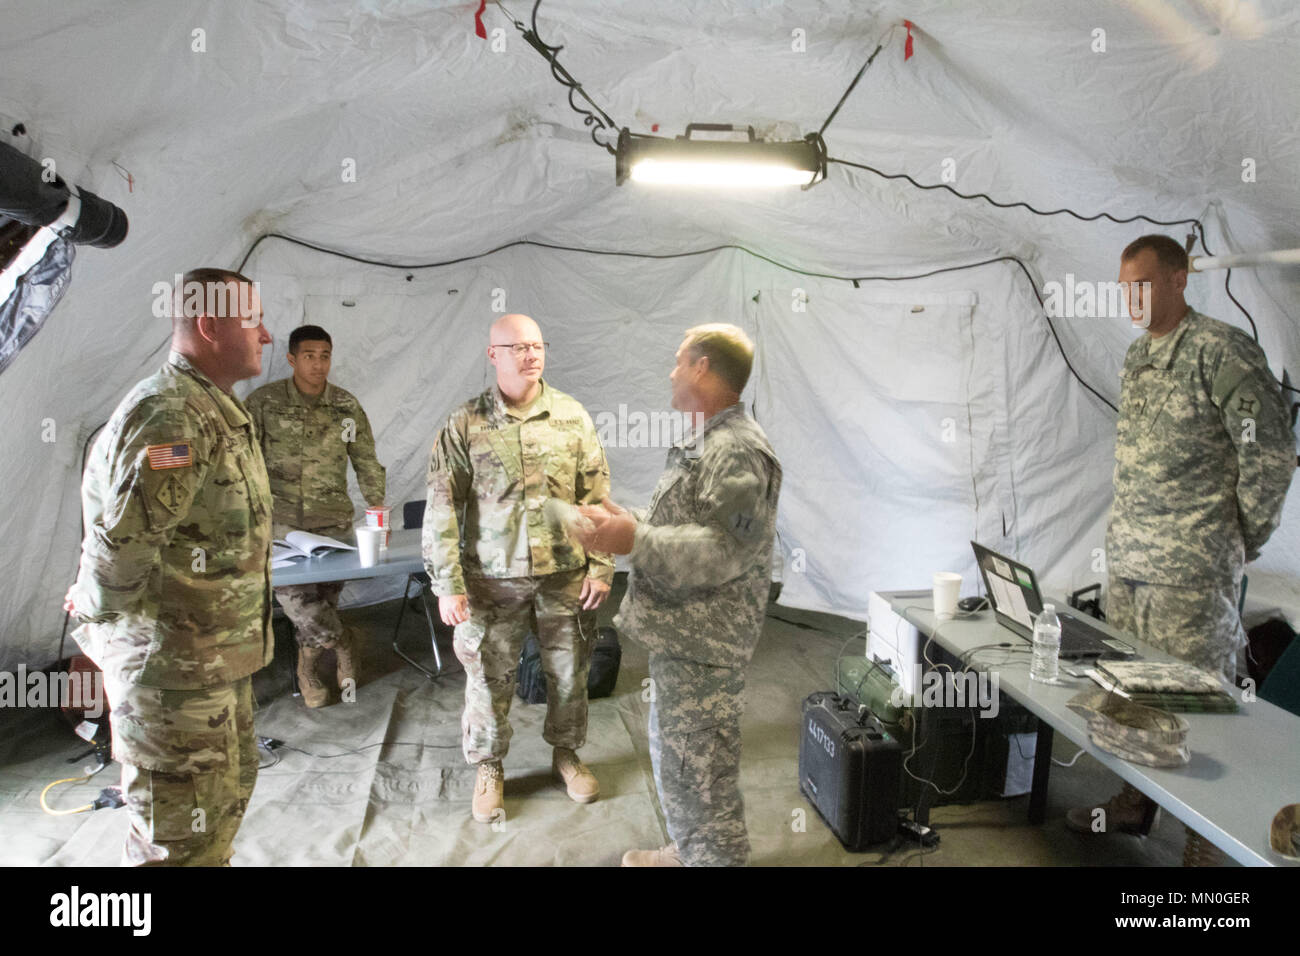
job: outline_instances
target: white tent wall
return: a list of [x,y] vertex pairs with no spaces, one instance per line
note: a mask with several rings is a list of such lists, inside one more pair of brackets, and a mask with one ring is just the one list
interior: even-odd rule
[[[478,254],[523,236],[592,249],[668,254],[734,242],[802,269],[838,275],[909,275],[1009,254],[1023,258],[1037,282],[1115,279],[1119,248],[1144,231],[1183,236],[1189,227],[1047,219],[833,165],[829,180],[809,191],[754,197],[656,192],[613,183],[613,158],[593,144],[542,62],[492,6],[486,24],[506,29],[503,52],[472,36],[472,5],[391,0],[230,4],[144,0],[57,5],[21,0],[7,4],[0,44],[0,118],[26,123],[36,155],[57,157],[61,174],[125,208],[132,221],[128,241],[116,250],[81,249],[64,302],[0,378],[0,420],[9,436],[0,469],[12,505],[0,512],[0,575],[8,584],[0,613],[0,668],[53,661],[63,616],[58,605],[76,565],[82,443],[133,383],[158,367],[165,353],[166,323],[150,314],[153,284],[196,264],[238,264],[257,235],[274,230],[368,257],[415,264]],[[1030,559],[1058,591],[1090,583],[1108,506],[1114,415],[1068,375],[1025,277],[1009,262],[903,283],[848,283],[796,275],[735,250],[660,262],[519,247],[447,268],[404,271],[368,267],[268,239],[247,263],[266,291],[268,321],[277,340],[267,377],[286,375],[283,347],[292,325],[319,318],[339,340],[334,378],[361,397],[376,427],[394,502],[420,497],[428,446],[445,412],[488,381],[482,347],[494,289],[505,289],[507,306],[537,315],[555,347],[547,377],[597,411],[664,409],[668,365],[683,328],[700,320],[737,321],[760,339],[763,366],[750,394],[793,474],[828,455],[846,481],[885,464],[870,448],[905,438],[917,459],[889,462],[895,482],[809,490],[787,477],[781,543],[802,540],[812,573],[794,582],[786,553],[786,600],[852,614],[868,588],[918,584],[937,565],[971,572],[964,541],[977,533]],[[831,154],[936,184],[951,157],[959,190],[1051,209],[1203,219],[1215,253],[1300,246],[1300,144],[1292,134],[1300,84],[1294,65],[1300,11],[1282,0],[1228,4],[1153,3],[1025,4],[878,3],[831,13],[814,1],[643,4],[546,0],[538,26],[572,71],[620,124],[673,136],[689,122],[745,122],[790,137],[816,128],[881,35],[905,16],[916,22],[916,56],[904,63],[898,29],[826,134]],[[863,366],[891,355],[891,335],[939,312],[892,314],[882,306],[973,292],[962,387],[941,403],[913,397],[892,407],[882,387],[865,423],[848,416],[854,396],[826,395],[819,368],[879,387]],[[1300,369],[1300,285],[1295,270],[1234,270],[1231,288],[1254,317],[1275,372]],[[1060,319],[1055,329],[1080,376],[1113,402],[1130,331],[1122,320]],[[1300,618],[1300,506],[1293,491],[1284,520],[1250,579]],[[777,320],[796,287],[807,292],[809,329],[874,329],[876,354],[864,358]],[[611,447],[616,493],[643,501],[662,463],[662,449]],[[1191,277],[1188,300],[1213,316],[1247,327],[1217,272]],[[968,411],[972,430],[942,448],[920,444],[935,422]],[[834,491],[859,523],[856,549],[819,554],[841,531]],[[931,488],[948,505],[907,524],[910,485]],[[807,410],[840,430],[822,434],[783,414],[818,395]],[[917,368],[916,392],[951,392],[951,383]],[[1107,30],[1108,52],[1092,52],[1094,29]],[[192,30],[205,29],[207,52],[194,52]]]

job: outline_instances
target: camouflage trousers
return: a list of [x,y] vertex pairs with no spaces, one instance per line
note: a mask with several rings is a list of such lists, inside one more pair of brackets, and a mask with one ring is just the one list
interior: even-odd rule
[[119,684],[108,686],[114,758],[122,764],[122,783],[130,824],[121,864],[216,866],[229,865],[233,841],[253,791],[259,763],[253,724],[252,678],[247,677],[233,683],[202,690],[171,690]]
[[297,643],[302,647],[331,648],[336,646],[343,634],[343,626],[338,613],[339,596],[344,586],[344,582],[324,582],[311,584],[276,587],[273,592],[293,626]]
[[1186,587],[1147,583],[1112,575],[1109,580],[1109,592],[1106,610],[1107,622],[1119,629],[1125,631],[1181,660],[1222,676],[1231,683],[1235,681],[1237,654],[1247,641],[1239,613],[1240,577],[1233,582]]
[[508,717],[517,680],[517,670],[523,642],[530,631],[537,635],[547,687],[547,713],[542,738],[553,746],[577,749],[585,743],[587,727],[587,687],[591,645],[597,634],[595,613],[581,610],[579,598],[587,570],[580,569],[535,577],[502,579],[470,578],[466,581],[470,618],[455,628],[454,649],[466,672],[465,706],[462,717],[463,747],[466,760],[473,765],[506,757],[512,733]]
[[750,847],[745,824],[743,799],[739,786],[741,747],[740,723],[745,675],[743,669],[719,667],[654,653],[649,659],[652,694],[649,723],[650,751],[657,791],[670,838],[677,843],[680,856],[686,866],[744,866],[749,860]]

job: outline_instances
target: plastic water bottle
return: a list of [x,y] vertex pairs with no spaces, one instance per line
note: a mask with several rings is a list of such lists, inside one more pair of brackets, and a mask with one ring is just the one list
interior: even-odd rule
[[1033,653],[1030,671],[1031,679],[1042,682],[1051,683],[1057,681],[1059,669],[1059,654],[1061,642],[1061,626],[1053,604],[1045,604],[1035,621],[1032,640]]

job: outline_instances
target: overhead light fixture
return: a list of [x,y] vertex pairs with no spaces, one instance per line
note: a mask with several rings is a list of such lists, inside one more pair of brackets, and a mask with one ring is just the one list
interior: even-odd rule
[[[620,131],[616,153],[616,183],[621,185],[630,179],[636,182],[733,188],[799,186],[805,189],[826,178],[826,149],[820,135],[815,133],[795,141],[766,141],[755,137],[754,127],[725,124],[688,124],[685,135],[673,139],[632,133],[626,127]],[[694,133],[746,133],[747,139],[723,139],[691,138]]]

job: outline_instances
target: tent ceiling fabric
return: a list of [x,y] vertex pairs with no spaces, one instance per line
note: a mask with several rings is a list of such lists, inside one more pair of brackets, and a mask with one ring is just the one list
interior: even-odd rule
[[[524,237],[589,248],[667,254],[732,242],[812,272],[893,276],[1016,254],[1039,281],[1114,280],[1120,247],[1152,226],[1034,217],[832,164],[829,179],[811,190],[752,196],[670,193],[614,184],[614,158],[594,145],[545,65],[494,4],[483,15],[488,30],[504,29],[505,50],[474,36],[474,2],[272,0],[243,4],[166,0],[64,4],[10,0],[0,41],[0,136],[22,120],[33,155],[55,157],[60,174],[126,209],[132,230],[123,246],[81,254],[63,303],[0,378],[0,416],[10,437],[0,469],[12,503],[0,516],[9,599],[0,606],[0,666],[53,660],[62,619],[59,601],[75,568],[81,444],[132,384],[159,364],[168,330],[150,311],[152,285],[196,264],[237,264],[258,235],[272,230],[361,255],[413,264],[473,255]],[[915,55],[905,62],[898,28],[825,134],[830,154],[937,184],[951,158],[955,189],[1048,208],[1203,221],[1214,253],[1300,246],[1298,7],[1284,0],[1147,0],[1069,4],[857,3],[835,12],[812,0],[614,4],[585,0],[546,0],[538,30],[603,109],[632,131],[679,135],[689,122],[737,122],[792,138],[817,129],[877,41],[905,17],[915,23]],[[357,296],[374,305],[349,341],[371,351],[415,341],[382,375],[356,355],[340,356],[338,381],[392,417],[377,428],[403,495],[419,496],[421,459],[450,406],[484,378],[475,353],[496,287],[575,350],[552,364],[556,385],[602,407],[667,405],[663,380],[680,330],[708,317],[736,321],[799,353],[781,378],[832,359],[829,342],[771,334],[780,314],[770,303],[804,288],[817,321],[838,329],[879,293],[976,295],[970,328],[997,340],[976,341],[968,401],[988,422],[972,486],[1013,508],[1021,546],[1061,587],[1090,576],[1084,557],[1099,540],[1108,503],[1113,414],[1069,379],[1024,277],[1007,263],[898,286],[804,278],[733,250],[666,264],[525,248],[417,274],[349,263],[269,240],[247,265],[268,291],[268,323],[277,340],[271,374],[283,373],[283,343],[313,297]],[[1233,272],[1232,289],[1254,316],[1275,372],[1300,369],[1300,275],[1281,269]],[[1056,330],[1081,377],[1113,401],[1130,331],[1123,320],[1059,319]],[[1293,590],[1300,573],[1300,518],[1294,501],[1259,568]],[[1188,300],[1211,315],[1246,327],[1217,273],[1192,277]],[[644,493],[661,464],[655,451],[613,453],[630,494]],[[809,606],[845,599],[849,571],[842,569],[802,589]],[[807,500],[805,540],[833,534],[830,513]],[[915,584],[921,556],[891,579],[857,576],[855,588]],[[815,439],[791,429],[783,456],[816,455]],[[783,398],[754,387],[760,409]],[[505,6],[525,18],[532,4],[518,0]]]

